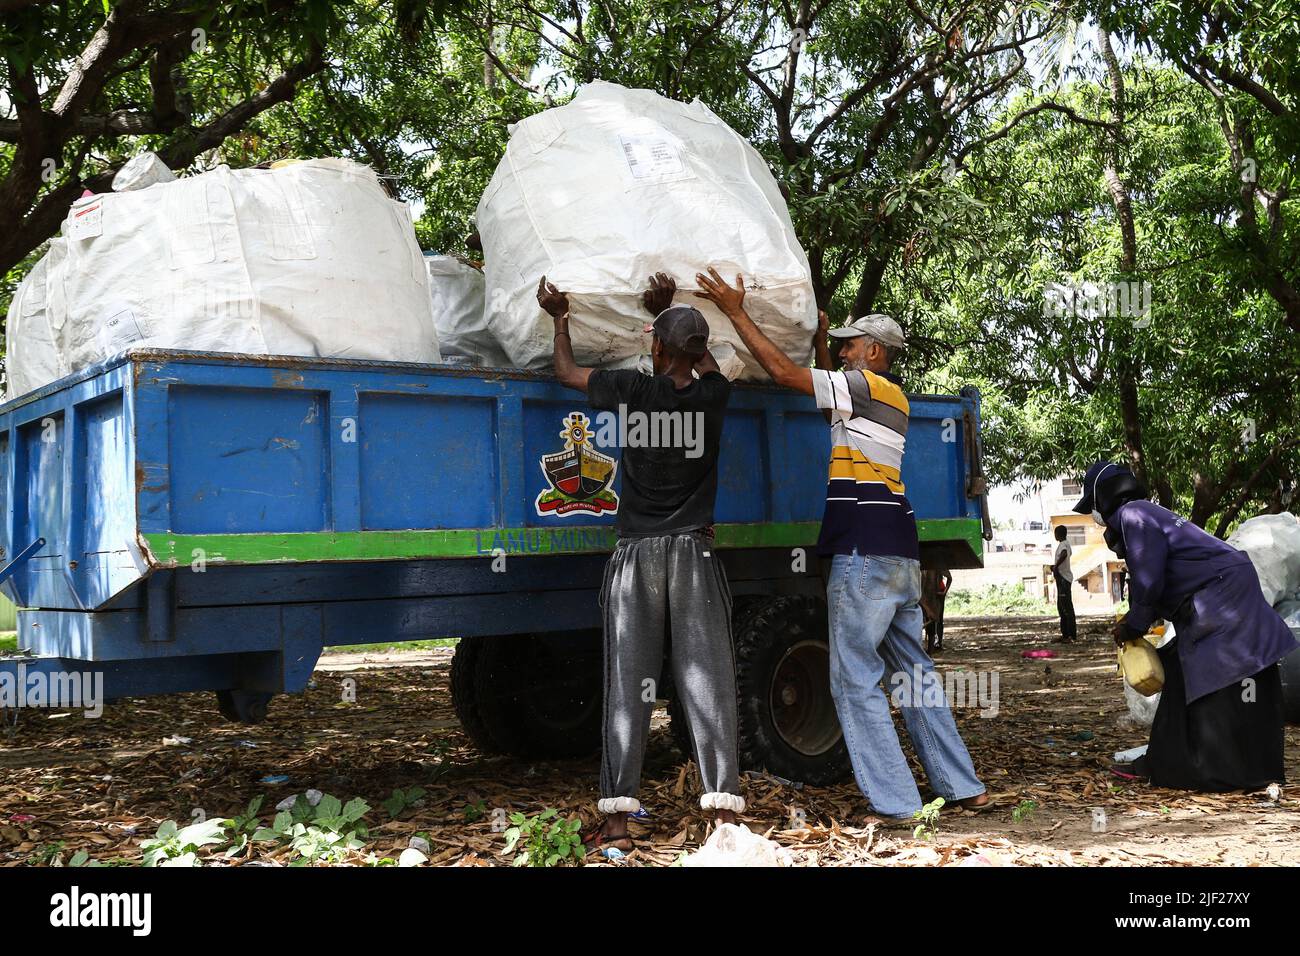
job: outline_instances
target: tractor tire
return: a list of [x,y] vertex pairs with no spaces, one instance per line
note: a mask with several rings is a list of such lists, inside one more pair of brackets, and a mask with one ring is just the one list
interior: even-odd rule
[[[670,661],[666,660],[664,664],[664,679],[668,692],[669,731],[674,745],[685,759],[695,759],[688,722],[683,705],[671,679]],[[744,595],[733,598],[732,617],[732,630],[733,640],[755,611],[771,598],[764,595]]]
[[229,721],[244,724],[260,724],[266,720],[269,702],[274,695],[270,693],[239,690],[222,690],[216,692],[219,712]]
[[475,667],[473,703],[487,737],[508,754],[525,759],[561,759],[587,757],[600,749],[603,718],[603,682],[602,649],[599,630],[570,633],[488,637],[473,639],[484,645]]
[[460,639],[454,653],[450,670],[450,688],[453,707],[462,729],[481,753],[495,755],[505,752],[501,744],[490,734],[479,710],[475,686],[477,670],[484,643],[482,639]]
[[737,685],[739,704],[739,748],[742,769],[762,769],[785,779],[816,785],[827,785],[846,780],[851,772],[850,760],[829,687],[829,637],[826,606],[821,597],[785,596],[765,600],[736,631]]

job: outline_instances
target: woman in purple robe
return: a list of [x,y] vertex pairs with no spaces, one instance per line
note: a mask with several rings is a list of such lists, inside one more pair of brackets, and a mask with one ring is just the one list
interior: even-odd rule
[[1165,619],[1175,626],[1175,639],[1158,650],[1166,679],[1151,731],[1148,752],[1132,768],[1157,786],[1200,791],[1254,790],[1283,780],[1284,711],[1278,662],[1298,646],[1294,635],[1266,601],[1248,556],[1188,521],[1147,500],[1147,492],[1126,467],[1101,460],[1090,467],[1083,481],[1084,495],[1074,509],[1104,525],[1107,545],[1127,563],[1130,609],[1116,625],[1116,643],[1143,636],[1157,620]]

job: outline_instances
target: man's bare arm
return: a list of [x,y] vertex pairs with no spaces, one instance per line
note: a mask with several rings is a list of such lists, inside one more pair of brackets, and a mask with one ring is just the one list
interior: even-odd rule
[[818,325],[814,340],[815,367],[821,370],[830,371],[834,370],[834,363],[829,344],[828,332],[829,328],[829,317],[825,311],[818,309]]
[[540,280],[537,295],[538,302],[542,309],[552,316],[554,324],[553,362],[557,379],[561,384],[585,393],[592,369],[576,365],[569,328],[569,305],[566,294],[560,291],[543,276]]
[[712,301],[732,323],[745,346],[776,383],[810,395],[814,394],[813,379],[810,369],[796,364],[758,328],[742,307],[745,291],[742,276],[738,275],[736,287],[729,286],[711,266],[708,276],[698,273],[696,277],[701,290],[694,295]]
[[[818,324],[814,340],[815,367],[820,370],[829,371],[834,370],[834,362],[829,345],[828,331],[829,327],[829,316],[824,310],[818,309]],[[833,419],[832,409],[823,409],[822,413],[825,420],[829,425]]]

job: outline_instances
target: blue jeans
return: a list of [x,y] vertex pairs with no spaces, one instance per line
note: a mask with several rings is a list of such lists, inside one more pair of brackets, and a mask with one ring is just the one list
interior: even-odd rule
[[[920,795],[898,740],[888,700],[879,683],[888,673],[891,695],[896,691],[907,730],[933,789],[949,803],[984,793],[942,690],[942,683],[921,643],[923,617],[920,605],[920,566],[913,558],[854,554],[834,556],[827,590],[830,631],[830,675],[831,689],[857,782],[874,813],[894,817],[909,817],[922,806]],[[922,687],[911,689],[916,673],[922,674]]]

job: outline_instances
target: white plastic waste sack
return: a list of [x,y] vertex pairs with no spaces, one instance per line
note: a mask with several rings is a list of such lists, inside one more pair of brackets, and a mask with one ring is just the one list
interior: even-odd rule
[[1289,513],[1255,516],[1243,522],[1227,540],[1230,545],[1248,554],[1257,572],[1264,595],[1270,605],[1274,605],[1300,589],[1300,519]]
[[[343,159],[319,159],[288,164],[272,170],[219,168],[202,174],[131,191],[90,196],[75,202],[63,224],[63,257],[47,265],[47,322],[65,374],[134,347],[145,347],[426,362],[440,361],[427,276],[407,206],[387,198],[372,169]],[[49,374],[41,354],[20,341],[9,356],[10,379],[30,385]]]
[[114,176],[111,189],[116,192],[124,192],[146,188],[157,183],[174,181],[176,177],[172,171],[155,153],[146,151],[137,155],[125,163]]
[[[745,365],[738,355],[734,346],[726,342],[720,342],[710,347],[710,351],[719,367],[719,371],[730,381],[736,380],[745,371]],[[653,359],[647,352],[640,355],[604,366],[613,369],[633,368],[647,375],[653,375]]]
[[650,91],[597,82],[584,86],[570,103],[527,118],[513,128],[506,152],[478,206],[477,223],[484,247],[489,326],[516,364],[531,369],[549,368],[552,358],[553,321],[536,304],[536,290],[542,274],[570,296],[574,352],[579,365],[606,366],[644,353],[642,295],[650,275],[662,270],[677,280],[679,300],[700,307],[710,324],[713,343],[730,342],[745,363],[744,379],[766,378],[725,318],[712,305],[692,296],[696,274],[712,264],[730,282],[743,273],[747,283],[746,309],[757,324],[799,364],[810,360],[817,313],[807,259],[799,244],[778,186],[761,155],[701,102],[679,103]]
[[743,825],[725,823],[719,825],[701,847],[682,861],[682,867],[773,867],[793,865],[793,859],[788,849],[751,831]]
[[11,399],[48,383],[66,374],[49,321],[49,299],[51,292],[48,279],[51,264],[59,262],[63,255],[63,239],[51,240],[50,250],[33,267],[17,288],[7,314],[6,331],[6,399]]
[[485,314],[485,281],[482,271],[453,256],[425,254],[425,259],[439,348],[444,362],[485,367],[509,367],[512,363],[487,326]]

